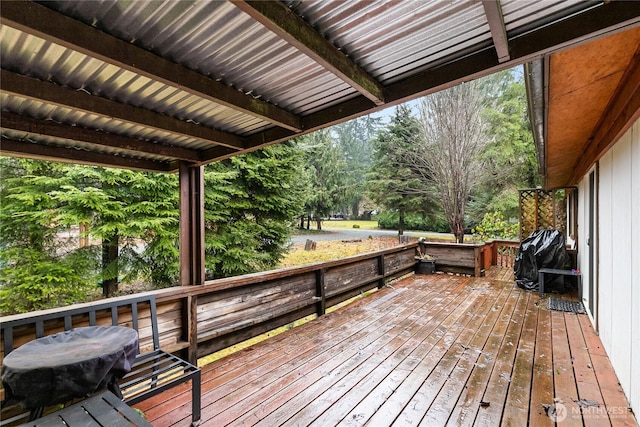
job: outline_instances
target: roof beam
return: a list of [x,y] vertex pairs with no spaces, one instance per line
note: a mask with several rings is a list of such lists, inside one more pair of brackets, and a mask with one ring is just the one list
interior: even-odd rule
[[510,60],[508,40],[501,7],[500,0],[485,0],[482,2],[485,13],[489,25],[498,59],[500,63]]
[[92,152],[70,148],[38,144],[14,139],[2,138],[0,141],[0,155],[61,162],[70,163],[76,163],[96,166],[111,167],[115,167],[138,170],[161,172],[172,172],[176,169],[171,162],[159,162],[143,159],[138,159],[130,157],[116,156],[100,153]]
[[3,2],[1,10],[0,22],[17,29],[138,74],[177,88],[243,113],[292,130],[301,130],[304,126],[299,117],[283,109],[265,101],[254,98],[220,82],[160,57],[148,51],[98,30],[81,22],[63,15],[37,3],[21,1],[17,2]]
[[[640,10],[634,2],[610,2],[572,17],[538,29],[512,40],[510,44],[511,59],[502,63],[498,61],[495,53],[491,48],[453,60],[439,67],[428,70],[385,87],[387,105],[371,107],[369,100],[362,95],[304,117],[307,128],[301,133],[297,134],[280,129],[269,129],[245,138],[246,149],[252,150],[308,133],[326,126],[337,124],[364,114],[370,113],[448,88],[465,81],[481,77],[528,62],[533,59],[574,44],[585,42],[618,31],[640,25]],[[204,161],[214,161],[218,158],[212,158],[204,152]]]
[[385,101],[385,92],[383,86],[374,78],[315,30],[312,26],[296,14],[283,3],[279,1],[254,1],[232,0],[235,5],[288,43],[292,45],[329,71],[343,80],[377,105],[383,105]]
[[160,130],[207,141],[216,145],[220,145],[239,150],[243,148],[242,139],[234,135],[193,123],[180,120],[172,117],[89,94],[17,74],[3,69],[0,75],[0,89],[6,93],[89,113],[115,118],[127,122],[134,123]]
[[176,146],[165,145],[121,135],[61,124],[50,120],[42,120],[20,115],[6,111],[2,111],[0,117],[0,127],[33,134],[44,135],[65,139],[84,142],[101,146],[121,149],[131,153],[151,154],[170,158],[174,160],[200,161],[200,152]]

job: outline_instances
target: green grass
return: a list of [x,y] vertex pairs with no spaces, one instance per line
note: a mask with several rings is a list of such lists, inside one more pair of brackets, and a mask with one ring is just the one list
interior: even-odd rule
[[[349,229],[354,228],[354,225],[357,225],[360,229],[369,230],[378,230],[378,221],[352,220],[327,220],[322,222],[322,228],[328,228]],[[316,225],[312,223],[313,227]]]

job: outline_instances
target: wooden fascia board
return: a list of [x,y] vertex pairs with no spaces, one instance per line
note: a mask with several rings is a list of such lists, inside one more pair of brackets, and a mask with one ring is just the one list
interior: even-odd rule
[[115,118],[127,122],[139,124],[144,126],[206,141],[216,145],[222,145],[239,150],[244,147],[242,139],[235,135],[189,122],[184,121],[148,110],[82,92],[11,72],[6,70],[1,70],[0,79],[0,87],[2,91],[13,95],[85,112]]
[[635,54],[630,62],[620,83],[590,138],[585,143],[585,148],[575,168],[574,172],[568,185],[577,185],[588,172],[592,165],[605,154],[640,117],[640,47]]
[[[584,42],[635,26],[640,25],[640,10],[634,2],[611,2],[565,20],[542,27],[510,41],[511,59],[500,64],[493,49],[487,48],[410,77],[385,87],[386,105],[374,105],[367,97],[359,96],[304,117],[306,127],[304,131],[297,133],[279,129],[268,129],[245,138],[245,151],[259,148],[306,134],[324,127],[336,124],[448,88],[465,81],[478,78],[525,63],[549,53],[560,50],[568,46]],[[219,160],[204,152],[203,157],[204,163]],[[581,25],[580,16],[585,18],[585,25]]]
[[11,129],[34,134],[45,135],[107,147],[117,148],[133,153],[151,154],[170,158],[176,160],[184,160],[198,162],[201,158],[200,153],[194,150],[141,140],[125,136],[57,123],[49,120],[40,120],[5,111],[0,115],[0,126],[7,129]]
[[114,167],[138,170],[160,172],[172,172],[176,169],[172,162],[156,162],[150,160],[119,156],[61,147],[50,146],[23,141],[9,139],[3,137],[0,141],[0,155],[16,157],[21,157],[51,161],[107,167]]
[[309,24],[280,1],[250,1],[232,0],[235,6],[243,11],[284,40],[311,58],[317,63],[340,78],[376,104],[381,105],[385,103],[385,91],[382,85],[374,78],[320,34]]
[[113,65],[177,88],[235,110],[292,130],[301,130],[304,126],[300,117],[272,104],[245,94],[220,82],[160,57],[148,51],[98,30],[77,20],[68,17],[44,6],[33,2],[15,1],[17,2],[3,2],[0,12],[0,22],[12,27]]
[[508,40],[500,3],[500,0],[485,0],[482,2],[489,26],[494,44],[495,49],[498,57],[498,61],[502,63],[510,59]]

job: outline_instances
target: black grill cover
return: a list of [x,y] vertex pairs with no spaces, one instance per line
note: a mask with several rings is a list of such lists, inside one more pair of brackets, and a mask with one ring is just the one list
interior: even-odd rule
[[[560,231],[552,229],[543,229],[534,232],[527,238],[522,241],[514,263],[514,274],[517,285],[522,289],[534,291],[538,291],[538,269],[545,268],[567,269],[570,265],[570,258],[565,246],[565,240],[563,235]],[[562,277],[549,283],[549,289],[546,282],[545,280],[545,291],[549,290],[564,291],[564,282]]]
[[96,326],[92,327],[82,327],[51,335],[31,341],[17,348],[5,357],[2,369],[2,381],[9,398],[19,401],[23,407],[29,409],[61,403],[93,393],[125,375],[130,370],[138,352],[138,334],[134,329],[117,326]]

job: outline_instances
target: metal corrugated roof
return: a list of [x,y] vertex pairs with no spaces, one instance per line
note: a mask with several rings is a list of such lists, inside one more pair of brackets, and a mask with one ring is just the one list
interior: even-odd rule
[[481,2],[448,2],[418,1],[390,2],[382,1],[362,3],[354,3],[337,0],[326,1],[290,3],[295,12],[312,21],[316,29],[384,84],[391,83],[400,79],[408,73],[449,59],[458,52],[463,52],[473,46],[490,46],[491,36]]
[[[74,3],[72,7],[66,7],[66,2],[56,2],[55,7],[86,23],[99,22],[108,28],[108,32],[214,79],[243,92],[296,112],[305,111],[306,99],[329,98],[348,89],[355,93],[349,86],[336,80],[334,76],[305,55],[270,32],[231,3],[218,1],[202,1],[134,2],[123,9],[120,2],[103,0]],[[278,80],[290,86],[306,85],[306,95],[303,99],[279,88]],[[114,16],[126,16],[126,19],[113,19]]]
[[0,30],[3,69],[16,70],[22,74],[103,97],[130,105],[146,108],[160,113],[212,127],[240,134],[250,133],[268,126],[268,122],[260,120],[190,94],[179,89],[109,64],[36,37],[22,33],[10,27],[2,26]]
[[[119,156],[119,166],[127,156],[156,162],[159,170],[175,169],[175,159],[205,163],[254,149],[421,96],[456,83],[517,65],[566,45],[639,24],[639,12],[627,4],[615,2],[493,0],[488,2],[464,1],[351,1],[333,0],[270,2],[230,1],[138,1],[114,0],[2,3],[0,28],[2,69],[3,153],[25,155],[35,151],[33,144],[72,146],[75,140],[83,151],[100,153],[100,162],[108,162],[108,155]],[[22,146],[17,135],[34,127],[33,119],[59,122],[55,136],[29,137],[34,143]],[[104,137],[101,131],[124,138],[119,144],[127,149],[87,142]],[[177,155],[158,154],[154,144],[177,147]],[[60,149],[60,157],[78,154]],[[99,133],[94,137],[86,137],[91,129]],[[141,141],[139,151],[129,149]]]

